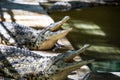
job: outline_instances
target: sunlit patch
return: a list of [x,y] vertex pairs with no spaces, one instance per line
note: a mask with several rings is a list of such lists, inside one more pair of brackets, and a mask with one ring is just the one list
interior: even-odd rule
[[93,35],[105,36],[105,33],[103,31],[99,30],[87,30],[83,31],[80,32]]
[[[91,55],[93,51],[94,52],[96,53],[95,56],[93,52],[93,56],[92,54],[93,57],[96,56],[99,58],[99,54],[100,55],[104,56],[107,60],[97,61],[93,62],[92,65],[92,70],[99,71],[110,71],[108,72],[113,71],[111,72],[116,71],[120,71],[119,67],[120,61],[118,60],[113,60],[116,58],[115,55],[118,56],[119,56],[120,52],[120,48],[119,47],[109,46],[105,46],[95,45],[90,45],[92,46],[87,49],[87,50],[92,52],[90,53]],[[107,55],[105,54],[108,54],[108,57],[113,55],[113,56],[112,60],[107,59]],[[78,46],[81,47],[81,45]]]
[[95,70],[100,71],[110,71],[108,72],[113,71],[111,72],[116,71],[120,71],[119,66],[120,65],[115,65],[120,63],[116,61],[106,61],[102,62],[104,61],[98,61],[100,62],[96,62],[92,63],[93,66]]
[[96,45],[92,46],[89,48],[88,49],[89,51],[93,51],[101,53],[109,53],[107,54],[112,53],[116,53],[114,54],[119,53],[120,53],[120,48],[107,46],[94,46]]
[[93,23],[81,22],[82,21],[76,22],[76,20],[74,23],[74,27],[81,30],[80,31],[80,32],[85,34],[94,35],[105,36],[106,34],[101,30],[100,26],[97,25]]
[[68,23],[64,23],[62,27],[61,25],[62,29],[66,29],[70,28],[70,27]]

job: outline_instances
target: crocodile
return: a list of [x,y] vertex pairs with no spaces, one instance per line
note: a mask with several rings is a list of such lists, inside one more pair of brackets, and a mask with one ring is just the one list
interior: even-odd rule
[[75,70],[80,68],[81,66],[85,65],[94,61],[95,60],[89,60],[75,61],[71,61],[74,57],[84,52],[89,46],[88,44],[85,45],[81,48],[77,50],[71,50],[61,53],[52,56],[50,55],[45,55],[39,54],[29,50],[22,48],[23,49],[16,47],[18,46],[9,46],[1,44],[0,47],[0,76],[3,76],[9,78],[25,80],[25,79],[36,80],[36,79],[43,80],[65,80],[69,74],[71,72]]
[[26,48],[26,46],[30,49],[42,50],[51,49],[57,41],[58,40],[62,38],[68,34],[70,30],[71,31],[72,29],[71,28],[66,30],[58,30],[62,24],[66,22],[69,18],[69,16],[65,16],[62,20],[55,23],[53,23],[47,27],[41,30],[42,29],[37,30],[30,27],[29,27],[15,23],[16,22],[0,22],[0,33],[1,43],[4,44],[18,46],[22,46],[23,44]]
[[103,1],[104,0],[89,1],[91,0],[85,1],[78,1],[80,0],[76,1],[71,0],[73,1],[62,1],[58,0],[60,1],[50,1],[47,3],[39,3],[41,7],[42,6],[47,12],[48,13],[50,13],[48,14],[58,11],[65,11],[74,10],[81,9],[90,8],[104,6],[119,6],[120,4],[120,2],[116,1],[109,0],[105,1],[107,0]]

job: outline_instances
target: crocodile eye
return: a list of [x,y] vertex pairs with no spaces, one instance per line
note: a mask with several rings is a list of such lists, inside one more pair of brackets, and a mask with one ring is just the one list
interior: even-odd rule
[[56,66],[59,68],[62,66],[60,65]]
[[35,38],[35,36],[32,36],[32,38]]
[[54,72],[53,68],[52,70],[51,68],[50,72]]
[[55,24],[53,23],[49,24],[51,25]]
[[67,52],[71,52],[76,50],[70,50]]

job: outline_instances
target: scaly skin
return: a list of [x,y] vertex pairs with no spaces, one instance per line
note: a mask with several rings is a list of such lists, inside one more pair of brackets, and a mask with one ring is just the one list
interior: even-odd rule
[[[58,40],[66,36],[69,31],[71,31],[71,29],[65,30],[58,30],[62,24],[66,22],[69,18],[69,16],[65,16],[62,20],[52,24],[46,28],[41,30],[38,30],[25,26],[12,22],[11,23],[9,22],[0,22],[0,28],[1,26],[0,31],[1,43],[3,44],[12,45],[21,46],[23,45],[29,48],[29,49],[42,50],[50,49],[54,46],[57,41]],[[46,46],[47,44],[47,48]]]
[[93,60],[84,61],[76,62],[75,61],[69,62],[69,60],[74,58],[76,56],[82,53],[85,49],[89,47],[89,45],[86,45],[82,48],[78,50],[73,50],[63,53],[58,54],[53,56],[47,56],[35,53],[25,49],[21,49],[14,46],[12,46],[0,45],[0,75],[6,77],[11,77],[17,79],[26,79],[30,78],[33,79],[37,79],[35,78],[42,80],[65,80],[69,73],[77,69],[86,64],[93,62]]

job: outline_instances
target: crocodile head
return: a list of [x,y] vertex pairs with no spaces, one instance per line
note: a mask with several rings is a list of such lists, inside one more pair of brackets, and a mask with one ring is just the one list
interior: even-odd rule
[[36,45],[32,47],[34,48],[32,49],[43,50],[51,49],[55,44],[58,40],[66,36],[72,29],[73,28],[71,28],[64,30],[60,30],[53,32],[52,32],[48,30],[39,32],[39,34],[37,38],[36,39],[35,43],[33,44]]
[[50,24],[48,27],[50,27],[50,31],[55,31],[59,29],[60,29],[61,25],[65,23],[69,18],[70,20],[70,17],[69,16],[65,16],[63,19],[55,23]]
[[81,49],[75,50],[71,50],[64,53],[62,53],[55,57],[55,58],[52,65],[50,67],[46,72],[49,73],[48,71],[50,71],[54,74],[50,75],[49,74],[49,78],[51,78],[51,80],[65,80],[70,73],[75,70],[80,68],[82,66],[90,63],[94,61],[95,60],[90,60],[76,61],[70,61],[73,60],[74,57],[79,55],[85,51],[89,46],[87,43],[86,45],[84,45]]

